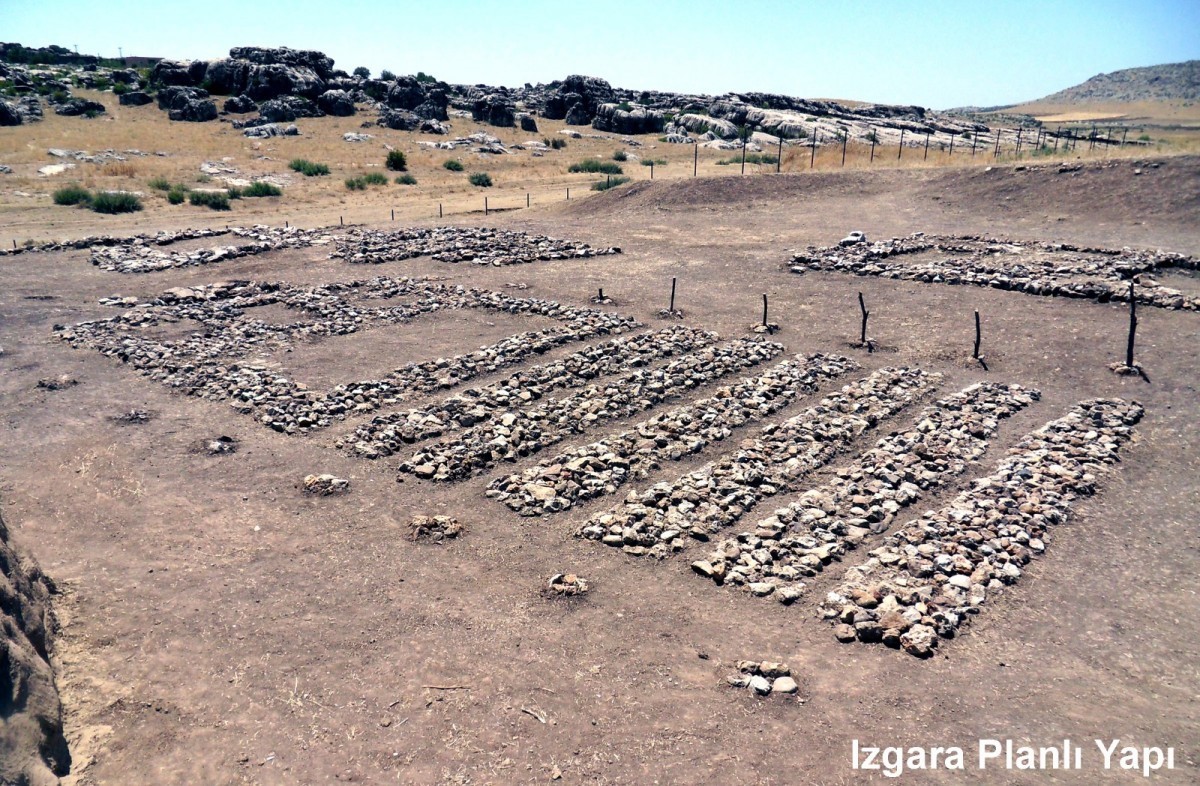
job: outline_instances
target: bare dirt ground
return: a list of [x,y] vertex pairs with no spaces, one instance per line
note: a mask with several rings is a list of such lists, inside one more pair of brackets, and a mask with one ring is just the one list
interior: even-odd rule
[[[832,243],[854,228],[878,238],[921,230],[1200,253],[1200,160],[1176,156],[1136,176],[1129,161],[1059,175],[1057,167],[858,172],[643,183],[580,203],[488,217],[490,223],[624,248],[623,256],[490,268],[413,260],[363,269],[305,252],[278,252],[210,266],[127,277],[97,270],[82,252],[19,255],[0,260],[0,412],[0,490],[6,522],[61,588],[58,675],[77,784],[508,783],[834,784],[885,781],[851,769],[851,744],[973,746],[983,736],[1042,746],[1072,739],[1093,757],[1083,773],[937,772],[906,775],[912,783],[1124,783],[1141,777],[1098,769],[1093,738],[1175,747],[1175,771],[1156,774],[1157,782],[1187,784],[1200,780],[1198,510],[1200,322],[1195,314],[1143,309],[1138,356],[1152,381],[1112,375],[1107,364],[1124,357],[1125,308],[983,289],[786,272],[791,249]],[[236,278],[318,282],[427,273],[491,290],[527,283],[523,294],[582,306],[602,286],[620,311],[657,327],[674,276],[686,323],[738,337],[757,321],[763,292],[788,352],[850,353],[868,369],[904,364],[944,373],[943,393],[984,378],[1038,387],[1043,401],[1002,424],[987,455],[956,484],[917,506],[931,509],[991,467],[1020,436],[1088,397],[1134,397],[1147,406],[1138,441],[1065,527],[1053,531],[1046,555],[929,661],[883,647],[838,644],[814,607],[841,573],[831,568],[791,607],[698,581],[687,566],[704,548],[664,562],[635,559],[571,535],[582,521],[620,501],[613,495],[543,519],[523,519],[483,496],[493,472],[462,483],[397,482],[389,461],[357,461],[331,447],[350,422],[306,438],[277,435],[224,405],[180,396],[111,359],[55,341],[51,326],[116,313],[95,300],[116,293],[147,297],[169,288]],[[471,315],[378,332],[324,339],[285,362],[302,380],[361,380],[400,363],[469,351],[487,340],[542,324],[515,318],[490,327]],[[797,676],[802,701],[756,698],[722,684],[741,658],[784,660]],[[469,531],[445,546],[414,544],[403,536],[410,516],[454,514]],[[546,599],[539,590],[559,570],[587,576],[592,592],[571,602]],[[316,499],[300,493],[300,480],[315,471],[352,479],[349,495]],[[891,351],[865,354],[846,345],[857,335],[859,291],[872,307],[872,334]],[[731,449],[754,425],[651,478],[667,481]],[[983,314],[988,373],[969,364],[973,309]],[[224,433],[241,441],[233,455],[205,456],[196,444]],[[35,382],[63,373],[79,379],[75,387],[47,392]],[[136,407],[154,414],[148,424],[123,425],[110,418]],[[627,427],[639,416],[588,433],[563,448]],[[814,403],[809,397],[770,418],[781,421]],[[785,494],[750,514],[766,514],[797,496]]]

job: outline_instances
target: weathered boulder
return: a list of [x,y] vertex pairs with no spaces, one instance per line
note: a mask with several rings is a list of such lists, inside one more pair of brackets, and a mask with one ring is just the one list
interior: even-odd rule
[[4,101],[0,101],[0,126],[14,126],[22,124],[23,118],[14,105]]
[[521,130],[532,133],[538,133],[538,127],[536,121],[533,116],[527,113],[518,113],[517,118]]
[[184,107],[188,101],[204,99],[209,98],[209,93],[203,89],[194,87],[172,86],[158,90],[157,97],[158,108],[166,110],[177,109]]
[[390,108],[412,110],[426,101],[426,91],[423,84],[411,76],[398,77],[389,88],[387,93],[386,102]]
[[102,114],[106,111],[103,105],[97,102],[80,98],[72,98],[58,105],[55,109],[56,114],[64,116],[76,116]]
[[380,127],[386,127],[395,130],[412,130],[420,126],[423,119],[411,111],[400,109],[382,108],[377,123]]
[[271,99],[282,96],[301,96],[307,98],[315,98],[325,91],[325,83],[313,69],[302,66],[294,66],[275,63],[263,65],[255,65],[250,67],[245,93],[255,100]]
[[243,95],[239,95],[228,98],[224,103],[223,110],[228,113],[244,114],[256,111],[258,108],[257,104],[250,97]]
[[257,65],[273,65],[278,64],[311,70],[322,80],[330,78],[334,75],[334,60],[321,52],[313,50],[296,50],[285,47],[273,48],[251,47],[235,47],[230,49],[230,59],[245,60]]
[[665,119],[662,113],[639,106],[626,110],[613,103],[606,103],[598,107],[592,126],[598,130],[627,135],[657,133],[663,131]]
[[448,97],[445,89],[436,88],[426,92],[425,100],[412,110],[419,116],[429,120],[448,121]]
[[318,107],[328,115],[339,116],[352,116],[355,112],[354,102],[346,91],[336,89],[327,91],[319,96],[317,100]]
[[204,122],[216,119],[218,114],[217,106],[214,101],[206,99],[187,99],[182,105],[168,111],[168,118],[174,121],[197,122]]
[[737,126],[729,120],[703,115],[689,113],[675,117],[675,123],[690,132],[697,134],[711,133],[715,136],[725,140],[735,138],[738,134]]
[[236,95],[244,92],[249,82],[249,76],[252,65],[249,61],[230,58],[212,61],[209,65],[206,77],[210,89],[217,94],[230,95]]
[[298,136],[300,132],[298,128],[293,124],[282,127],[274,123],[267,123],[262,125],[254,126],[247,128],[243,131],[244,136],[252,138],[269,138],[277,136]]
[[593,115],[583,103],[576,103],[567,110],[565,121],[567,125],[588,125],[592,122]]
[[119,104],[123,106],[141,106],[153,103],[154,99],[147,93],[143,91],[130,91],[119,96]]
[[0,517],[0,676],[0,752],[0,782],[18,784],[50,784],[69,772],[71,758],[62,729],[62,710],[51,664],[52,636],[56,627],[50,602],[54,586],[30,556],[15,550],[4,522]]
[[284,122],[293,121],[298,118],[313,117],[320,117],[324,114],[316,104],[309,100],[295,96],[286,95],[263,102],[259,107],[260,116],[268,122]]
[[151,72],[151,80],[156,84],[171,86],[197,86],[203,78],[203,72],[198,80],[192,63],[188,61],[183,61],[164,59],[155,64]]
[[514,127],[515,107],[511,100],[504,96],[497,94],[490,94],[476,101],[472,107],[472,117],[478,122],[484,122],[497,127]]

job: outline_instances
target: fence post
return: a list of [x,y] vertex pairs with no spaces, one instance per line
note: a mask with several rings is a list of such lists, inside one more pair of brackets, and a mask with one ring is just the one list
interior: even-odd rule
[[570,199],[570,190],[568,186],[566,189],[566,200],[569,201]]
[[694,177],[698,176],[698,142],[694,142],[694,164],[693,175]]
[[742,146],[741,175],[744,175],[745,169],[746,157],[747,137],[745,136],[745,132],[743,129]]
[[527,194],[527,208],[529,208],[531,203],[530,200],[530,195],[528,191]]
[[653,180],[654,178],[654,163],[652,159],[650,162],[650,179]]
[[814,128],[812,146],[811,145],[810,168],[811,169],[815,167],[815,154],[819,133],[818,129]]
[[1127,127],[1123,129],[1122,141],[1121,139],[1120,147],[1123,148],[1126,143],[1126,138],[1128,129]]
[[671,288],[670,300],[669,305],[669,312],[674,313],[675,309],[674,306],[675,302],[676,288],[676,284],[677,282],[676,277],[672,277]]
[[979,131],[977,128],[972,139],[971,154],[972,158],[975,156],[978,143]]
[[924,155],[923,160],[927,160],[928,156],[928,152],[931,133],[927,131],[926,136],[926,140],[924,148]]
[[1000,142],[1001,134],[1001,129],[997,128],[997,133],[994,152],[993,157],[998,159],[999,153]]
[[442,203],[439,203],[439,218],[443,218],[443,207]]
[[842,132],[843,145],[841,162],[841,166],[844,167],[846,158],[846,154],[848,139],[849,134],[848,129],[843,129]]
[[489,197],[485,196],[485,216],[488,215],[489,211],[488,204],[488,198]]
[[952,158],[954,149],[955,135],[951,132],[950,136],[949,157]]
[[871,143],[870,159],[869,163],[873,163],[874,154],[875,150],[877,135],[873,128],[869,130],[869,135]]
[[781,170],[782,154],[783,138],[780,134],[778,145],[778,150],[776,166],[776,172],[780,174]]
[[1015,154],[1018,159],[1020,157],[1020,153],[1022,136],[1023,128],[1018,128],[1017,136],[1016,141]]
[[905,133],[905,129],[902,128],[898,151],[897,160],[900,160],[902,156],[904,137]]
[[391,220],[394,221],[395,219],[395,212],[393,208],[391,211]]

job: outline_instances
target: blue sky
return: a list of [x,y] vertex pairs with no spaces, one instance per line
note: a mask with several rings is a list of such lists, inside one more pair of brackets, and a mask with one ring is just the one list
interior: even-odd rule
[[1013,103],[1046,95],[1100,73],[1131,67],[1200,58],[1200,0],[1004,0],[1000,2],[835,2],[712,2],[708,0],[635,2],[508,2],[327,0],[290,2],[207,0],[199,2],[60,0],[0,0],[0,39],[38,46],[55,43],[102,55],[132,54],[187,59],[221,57],[236,45],[288,46],[322,50],[348,71],[361,64],[376,73],[385,68],[399,74],[424,71],[450,82],[514,85],[550,81],[574,73],[601,76],[617,86],[715,94],[737,89],[937,107]]

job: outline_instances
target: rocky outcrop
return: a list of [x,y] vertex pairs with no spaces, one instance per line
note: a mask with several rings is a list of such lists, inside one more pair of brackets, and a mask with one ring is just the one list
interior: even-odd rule
[[1038,103],[1055,104],[1076,104],[1098,102],[1160,101],[1169,100],[1193,101],[1200,100],[1200,60],[1191,60],[1185,62],[1127,69],[1095,76],[1080,84],[1039,99]]
[[266,122],[274,123],[294,121],[298,118],[305,118],[320,117],[324,114],[316,104],[309,100],[293,96],[282,96],[263,102],[259,108],[260,118]]
[[156,97],[158,108],[168,111],[183,108],[189,101],[206,99],[210,97],[208,92],[201,88],[181,86],[171,86],[159,90]]
[[98,102],[80,98],[72,98],[62,103],[55,107],[55,113],[62,116],[92,116],[105,113],[105,107]]
[[491,94],[475,101],[472,108],[472,115],[474,120],[498,127],[515,127],[515,107],[512,101],[503,95]]
[[218,111],[214,101],[205,99],[187,99],[175,108],[168,111],[168,118],[175,121],[198,122],[204,122],[217,119]]
[[639,106],[635,106],[629,109],[623,109],[616,103],[606,103],[598,107],[596,116],[592,122],[592,127],[598,130],[625,135],[656,133],[663,131],[665,121],[662,113]]
[[58,783],[57,776],[68,775],[71,760],[62,726],[62,711],[51,661],[55,623],[50,602],[54,587],[32,558],[14,548],[9,532],[0,516],[0,783],[35,786]]
[[258,107],[256,103],[250,98],[244,95],[240,95],[226,99],[223,106],[223,110],[228,113],[244,114],[257,111]]
[[317,106],[326,114],[336,116],[352,116],[355,111],[354,103],[349,93],[343,90],[328,90],[320,95],[317,100]]
[[14,126],[23,124],[23,118],[17,110],[16,106],[6,101],[0,101],[0,126]]

